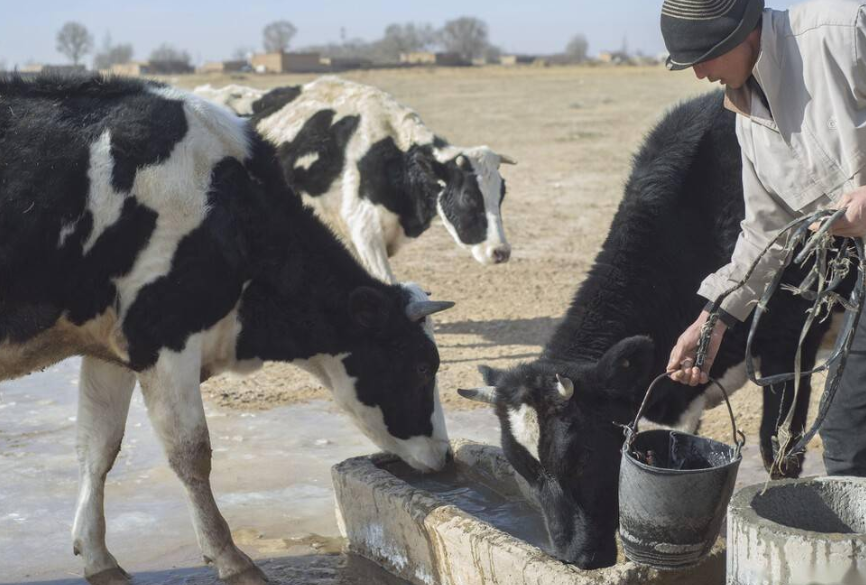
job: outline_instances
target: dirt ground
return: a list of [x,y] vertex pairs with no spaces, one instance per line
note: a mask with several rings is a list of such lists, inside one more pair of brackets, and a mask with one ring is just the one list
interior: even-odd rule
[[[633,155],[645,134],[667,109],[678,101],[713,89],[709,84],[697,81],[690,72],[670,73],[661,67],[629,68],[515,68],[490,67],[484,68],[390,70],[348,73],[344,77],[380,87],[419,112],[428,126],[457,145],[485,144],[520,161],[518,165],[502,167],[509,189],[503,208],[506,231],[514,250],[509,264],[484,268],[466,251],[458,248],[439,221],[391,260],[399,279],[421,283],[435,298],[457,301],[457,307],[437,317],[436,334],[441,356],[439,386],[445,409],[469,409],[477,406],[458,397],[456,388],[482,384],[476,368],[482,363],[504,368],[535,357],[554,329],[602,243],[619,202]],[[222,406],[240,409],[262,409],[327,397],[327,392],[309,375],[291,366],[271,364],[252,377],[220,376],[205,383],[206,397]],[[207,82],[217,87],[233,83],[263,88],[307,82],[314,76],[268,76],[242,75],[185,77],[168,80],[187,89]],[[756,442],[761,409],[761,392],[750,385],[734,396],[734,408],[751,442]],[[724,405],[706,412],[702,432],[726,442],[731,434]]]

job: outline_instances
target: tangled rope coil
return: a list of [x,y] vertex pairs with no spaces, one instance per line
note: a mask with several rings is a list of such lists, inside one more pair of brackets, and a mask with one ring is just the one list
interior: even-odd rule
[[[758,302],[748,335],[745,358],[748,375],[751,381],[762,387],[794,380],[794,396],[784,420],[777,431],[779,447],[773,466],[777,470],[781,470],[787,459],[804,452],[809,441],[814,437],[824,420],[837,391],[862,311],[866,286],[866,255],[862,238],[834,237],[828,233],[834,222],[845,214],[846,208],[836,210],[822,210],[793,221],[786,225],[762,251],[739,282],[719,296],[710,308],[710,316],[702,329],[695,365],[702,368],[709,346],[710,336],[718,319],[720,305],[726,297],[746,284],[764,255],[783,238],[790,237],[784,246],[785,260]],[[781,284],[782,289],[812,302],[812,306],[807,310],[807,318],[799,338],[793,372],[763,377],[757,376],[751,348],[761,318],[766,311],[769,301]],[[838,304],[845,309],[845,320],[831,355],[824,364],[805,372],[801,368],[802,344],[813,323],[827,319]],[[793,435],[790,429],[802,378],[835,367],[826,380],[816,419],[811,428],[790,448]],[[803,267],[811,260],[812,266],[804,280],[797,287],[781,283],[784,271],[792,261]],[[854,285],[846,300],[837,290],[850,274],[852,267],[856,268],[857,274]],[[820,222],[820,227],[813,233],[809,226]],[[793,258],[795,251],[802,245],[802,250]]]

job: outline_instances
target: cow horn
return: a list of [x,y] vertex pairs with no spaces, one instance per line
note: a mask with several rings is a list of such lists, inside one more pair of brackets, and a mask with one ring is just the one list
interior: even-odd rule
[[459,395],[467,399],[474,401],[491,404],[495,404],[496,386],[485,386],[471,389],[458,389],[457,391]]
[[516,160],[513,158],[507,155],[501,154],[499,154],[500,162],[501,164],[516,165],[518,164]]
[[560,395],[566,400],[570,399],[574,393],[574,384],[570,379],[566,377],[562,377],[558,374],[556,375],[557,383],[557,389]]
[[414,322],[418,322],[430,315],[452,308],[456,303],[448,301],[414,301],[407,304],[406,309],[406,314],[409,319]]

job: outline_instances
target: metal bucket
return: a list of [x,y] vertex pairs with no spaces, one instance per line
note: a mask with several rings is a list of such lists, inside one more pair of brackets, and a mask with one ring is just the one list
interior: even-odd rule
[[619,533],[626,557],[636,562],[661,569],[678,569],[696,564],[709,553],[718,536],[733,491],[740,462],[744,437],[737,427],[727,394],[721,387],[731,418],[735,446],[690,434],[667,430],[636,431],[638,423],[653,387],[667,375],[661,375],[651,384],[634,421],[626,430],[626,440],[623,446],[619,482]]

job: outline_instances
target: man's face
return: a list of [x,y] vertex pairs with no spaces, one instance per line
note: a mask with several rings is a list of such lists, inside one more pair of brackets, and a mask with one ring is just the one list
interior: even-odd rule
[[757,29],[743,42],[730,51],[714,59],[693,65],[693,69],[698,79],[707,79],[711,82],[719,82],[729,88],[738,89],[744,85],[750,76],[757,60],[760,43],[760,36]]

